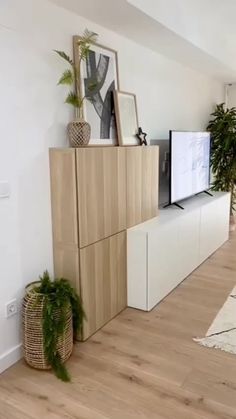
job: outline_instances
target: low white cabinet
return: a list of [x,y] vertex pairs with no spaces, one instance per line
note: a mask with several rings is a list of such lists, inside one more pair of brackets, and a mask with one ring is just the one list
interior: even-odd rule
[[129,229],[127,233],[127,261],[128,283],[128,306],[149,311],[169,293],[184,279],[228,239],[229,233],[230,194],[218,192],[212,197],[205,194],[201,194],[182,203],[184,210],[179,209],[174,206],[161,210],[159,216]]

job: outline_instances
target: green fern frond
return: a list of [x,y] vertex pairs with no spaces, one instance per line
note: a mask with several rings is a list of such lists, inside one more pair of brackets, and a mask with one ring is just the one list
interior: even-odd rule
[[211,165],[214,176],[212,189],[218,191],[226,191],[231,192],[231,210],[232,210],[236,201],[236,123],[236,108],[225,108],[225,104],[223,103],[217,105],[214,111],[211,115],[214,118],[210,120],[207,128],[211,133]]
[[86,28],[84,31],[83,36],[82,34],[81,40],[82,42],[88,44],[95,43],[97,39],[98,35],[98,34],[94,32],[89,30]]
[[73,333],[75,338],[77,333],[81,331],[82,323],[85,316],[81,300],[74,289],[69,282],[69,281],[63,278],[52,280],[46,270],[41,278],[40,276],[40,286],[36,285],[34,288],[35,293],[43,295],[43,334],[44,352],[48,362],[57,377],[66,382],[70,381],[70,375],[62,361],[57,349],[58,340],[62,335],[65,329],[66,321],[66,314],[68,310],[68,307],[71,307],[73,320]]
[[58,86],[60,84],[68,85],[72,85],[74,82],[74,76],[71,70],[69,69],[65,71],[61,77],[58,82]]
[[79,50],[79,54],[80,58],[82,61],[86,59],[87,58],[89,53],[90,47],[89,45],[82,45],[81,43]]
[[54,50],[54,52],[56,52],[59,56],[65,60],[73,66],[73,61],[64,51]]
[[83,34],[78,41],[79,53],[80,58],[82,61],[86,59],[88,55],[90,48],[91,44],[95,43],[97,40],[98,35],[94,32],[92,32],[87,29],[86,28]]
[[65,103],[69,104],[75,107],[76,108],[81,108],[82,106],[83,100],[76,95],[76,93],[72,92],[70,92],[67,97],[65,101]]
[[[94,32],[85,29],[83,35],[79,38],[78,43],[78,48],[79,60],[75,63],[64,51],[54,50],[60,57],[69,63],[72,67],[72,69],[66,70],[61,77],[58,82],[59,85],[66,85],[70,86],[74,85],[69,93],[66,98],[65,103],[69,104],[78,109],[81,109],[83,105],[83,101],[87,98],[89,101],[93,102],[94,100],[91,93],[96,87],[96,83],[91,83],[88,89],[89,89],[90,94],[87,96],[91,96],[89,97],[82,96],[81,87],[81,65],[82,61],[86,60],[88,56],[90,49],[91,44],[96,42],[98,35]],[[72,90],[74,86],[74,91]]]

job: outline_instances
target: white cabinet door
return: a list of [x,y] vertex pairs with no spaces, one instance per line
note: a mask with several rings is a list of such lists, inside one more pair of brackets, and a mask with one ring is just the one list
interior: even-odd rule
[[148,282],[147,273],[147,233],[140,231],[127,231],[127,276],[128,280],[127,287],[127,294],[128,306],[146,311],[148,309],[147,304],[147,280]]
[[154,230],[154,232],[149,232],[148,237],[148,310],[152,309],[160,301],[175,287],[176,287],[181,280],[180,258],[179,239],[179,227],[175,219],[169,222],[158,226],[158,229]]
[[229,201],[230,197],[228,193],[217,200],[213,200],[206,205],[201,208],[200,238],[200,258],[199,263],[201,263],[220,247],[228,238],[229,232]]
[[199,257],[199,247],[200,225],[200,209],[196,209],[188,213],[187,211],[184,215],[185,216],[181,216],[178,221],[179,229],[179,245],[178,247],[181,276],[182,279],[187,277],[198,265]]
[[219,193],[212,198],[201,196],[192,203],[186,205],[186,210],[182,212],[175,212],[174,217],[172,211],[167,212],[150,222],[144,223],[138,228],[128,231],[128,306],[150,311],[157,304],[208,257],[228,239],[229,231],[229,217],[230,195]]

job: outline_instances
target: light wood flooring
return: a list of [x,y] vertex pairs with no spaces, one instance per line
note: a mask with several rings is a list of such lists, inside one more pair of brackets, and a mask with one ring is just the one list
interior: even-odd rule
[[73,355],[68,363],[73,379],[72,384],[65,384],[56,379],[50,372],[39,372],[29,368],[21,361],[0,376],[0,419],[56,419],[60,418],[93,419],[201,419],[229,419],[236,418],[236,356],[212,349],[201,347],[192,341],[192,336],[203,336],[231,290],[236,283],[236,233],[229,241],[187,279],[170,295],[150,313],[127,309],[86,342],[76,345]]

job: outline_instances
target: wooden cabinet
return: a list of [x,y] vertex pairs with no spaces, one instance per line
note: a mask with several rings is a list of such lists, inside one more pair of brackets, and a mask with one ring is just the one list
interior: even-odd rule
[[122,232],[80,250],[81,293],[83,302],[86,309],[87,321],[84,322],[83,337],[87,338],[127,306],[126,274],[126,232]]
[[128,147],[127,150],[127,228],[131,227],[158,215],[158,197],[159,175],[159,148],[154,146],[152,147]]
[[56,276],[62,276],[70,280],[82,297],[87,319],[84,323],[82,339],[86,339],[127,306],[126,241],[126,227],[154,217],[157,213],[158,201],[158,147],[91,147],[72,149],[50,149],[51,190],[54,260],[54,270]]
[[112,147],[101,147],[97,148],[88,148],[76,149],[76,157],[78,188],[78,204],[79,226],[79,241],[80,247],[84,247],[99,240],[103,239],[126,229],[126,154],[124,148]]

